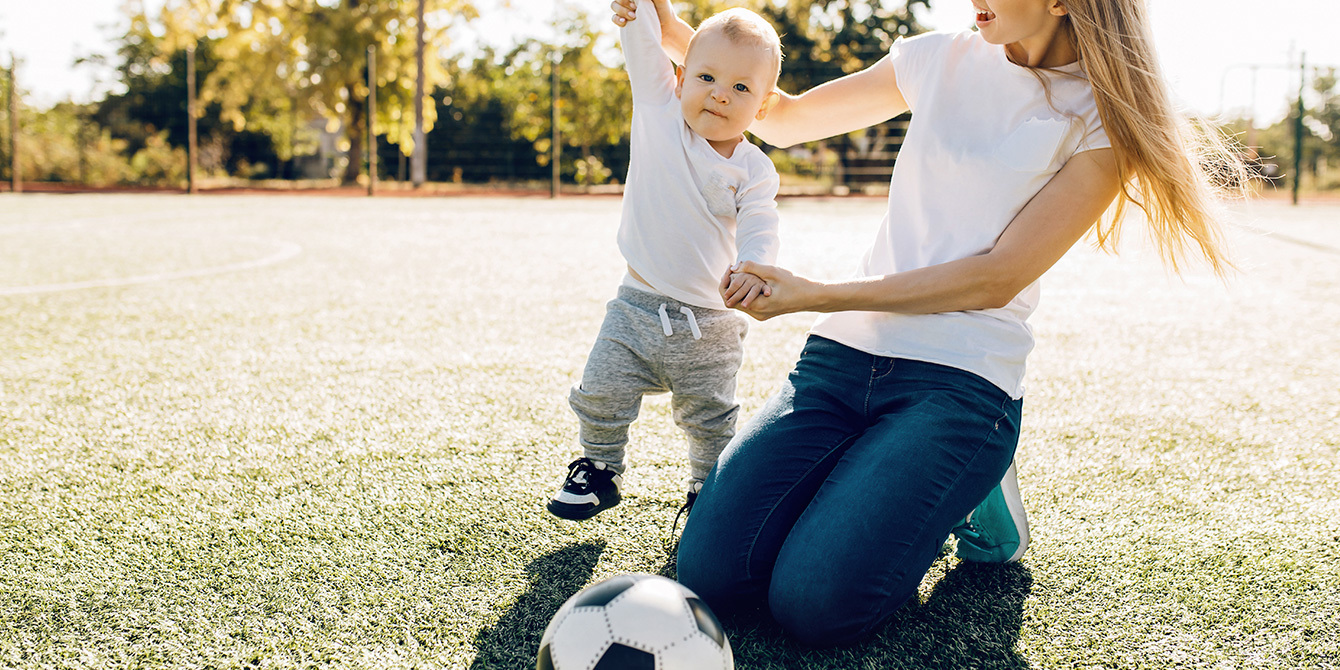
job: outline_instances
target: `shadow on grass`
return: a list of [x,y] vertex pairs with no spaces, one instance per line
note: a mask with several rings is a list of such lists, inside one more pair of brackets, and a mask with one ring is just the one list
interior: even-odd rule
[[961,668],[1028,669],[1028,662],[1015,650],[1023,624],[1023,605],[1032,588],[1032,573],[1023,565],[984,565],[961,562],[938,581],[926,601],[911,600],[896,612],[882,631],[862,643],[839,649],[816,649],[800,646],[782,633],[775,623],[754,618],[747,623],[736,617],[727,623],[738,668],[750,669],[779,668],[808,670],[850,668],[910,669]]
[[541,636],[549,621],[566,600],[587,584],[605,547],[605,542],[588,542],[568,546],[536,558],[525,567],[530,585],[493,626],[480,631],[473,640],[477,651],[471,670],[492,670],[533,668]]
[[[1028,669],[1028,662],[1015,650],[1023,624],[1023,605],[1032,588],[1032,575],[1025,565],[988,565],[960,562],[938,581],[925,601],[911,600],[896,612],[882,631],[857,645],[836,649],[813,649],[797,644],[766,616],[734,616],[726,621],[737,666],[742,670],[782,669],[791,670],[843,670],[861,668],[934,670],[939,668]],[[564,602],[588,583],[605,546],[602,541],[572,545],[536,558],[526,566],[530,586],[493,626],[479,632],[474,639],[477,655],[469,670],[533,669],[539,642],[548,621]],[[675,571],[673,553],[657,572],[673,579]]]

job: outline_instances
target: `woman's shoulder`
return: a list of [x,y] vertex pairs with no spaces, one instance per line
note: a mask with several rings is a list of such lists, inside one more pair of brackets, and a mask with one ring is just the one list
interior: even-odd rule
[[970,29],[961,31],[932,31],[909,36],[899,37],[894,44],[910,45],[916,48],[933,49],[968,49],[979,48],[985,42],[976,31]]
[[941,31],[928,32],[897,39],[891,49],[893,56],[909,56],[919,59],[944,59],[967,54],[980,53],[985,54],[989,46],[975,30],[966,30],[957,32]]

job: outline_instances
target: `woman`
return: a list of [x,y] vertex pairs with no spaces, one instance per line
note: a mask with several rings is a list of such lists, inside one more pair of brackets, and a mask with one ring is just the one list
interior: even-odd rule
[[[718,610],[765,605],[788,632],[810,645],[846,644],[872,632],[912,595],[950,532],[958,536],[960,558],[990,561],[1016,561],[1027,547],[1027,527],[1012,466],[1021,420],[1025,357],[1034,344],[1026,320],[1037,304],[1039,277],[1096,224],[1099,246],[1113,248],[1126,205],[1142,208],[1167,263],[1178,269],[1194,248],[1220,275],[1229,268],[1213,206],[1218,187],[1208,182],[1199,156],[1212,156],[1216,175],[1245,173],[1218,137],[1199,137],[1171,105],[1152,47],[1143,0],[973,0],[978,31],[900,39],[879,63],[796,96],[786,95],[752,131],[770,144],[786,146],[858,130],[912,109],[913,114],[891,182],[888,213],[854,280],[823,283],[750,262],[731,270],[765,279],[769,293],[733,305],[760,319],[800,311],[823,312],[785,385],[732,441],[705,483],[680,540],[677,577]],[[664,46],[671,55],[681,54],[692,28],[675,18],[662,19]],[[615,0],[616,22],[636,17],[621,0]]]

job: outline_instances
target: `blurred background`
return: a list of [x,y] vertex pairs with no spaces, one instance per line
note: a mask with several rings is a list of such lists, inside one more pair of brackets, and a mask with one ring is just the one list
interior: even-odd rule
[[[607,0],[14,0],[0,2],[0,189],[40,191],[106,189],[379,189],[393,193],[537,192],[616,193],[627,169],[630,96]],[[1235,135],[1270,181],[1262,188],[1314,195],[1340,191],[1340,95],[1334,64],[1340,63],[1340,43],[1324,30],[1335,0],[1183,2],[1149,0],[1156,42],[1175,92],[1187,110]],[[973,19],[969,0],[688,0],[675,7],[692,24],[728,6],[747,5],[771,20],[784,37],[782,88],[795,93],[876,62],[899,35],[969,28]],[[764,146],[783,175],[784,194],[882,193],[888,181],[906,123],[905,117],[865,131],[785,150]]]

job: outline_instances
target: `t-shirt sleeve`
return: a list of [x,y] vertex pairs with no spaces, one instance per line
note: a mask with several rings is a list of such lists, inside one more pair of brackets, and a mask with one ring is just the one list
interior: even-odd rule
[[1091,118],[1085,118],[1085,134],[1081,139],[1075,152],[1076,154],[1087,151],[1112,147],[1111,142],[1098,115],[1094,113]]
[[928,33],[911,37],[899,37],[890,48],[889,55],[894,67],[899,90],[909,105],[910,109],[914,111],[923,85],[927,78],[930,67],[940,50],[952,40],[952,35],[943,33]]
[[738,261],[752,261],[770,265],[775,265],[780,245],[778,232],[779,224],[776,199],[779,188],[779,178],[775,168],[767,157],[760,152],[751,163],[749,180],[737,195],[736,247]]
[[641,0],[638,8],[643,10],[641,17],[620,28],[620,40],[625,59],[634,101],[655,104],[665,104],[673,94],[675,82],[673,65],[661,46],[662,35],[653,4],[650,0]]

